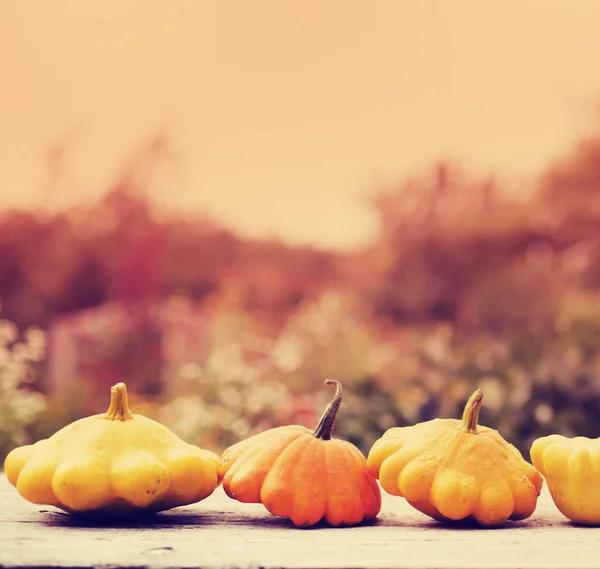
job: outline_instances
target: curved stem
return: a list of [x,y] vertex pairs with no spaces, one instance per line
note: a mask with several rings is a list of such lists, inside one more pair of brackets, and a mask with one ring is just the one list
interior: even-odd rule
[[327,385],[336,385],[336,392],[332,401],[328,405],[312,435],[323,440],[330,440],[336,416],[342,400],[342,389],[341,385],[338,381],[329,379],[324,382]]
[[466,432],[475,434],[477,431],[478,418],[483,398],[483,392],[478,388],[469,398],[465,406],[462,418],[463,427]]
[[111,399],[109,408],[105,415],[105,418],[111,420],[118,420],[123,421],[133,419],[133,416],[129,408],[127,391],[125,383],[119,383],[111,387]]

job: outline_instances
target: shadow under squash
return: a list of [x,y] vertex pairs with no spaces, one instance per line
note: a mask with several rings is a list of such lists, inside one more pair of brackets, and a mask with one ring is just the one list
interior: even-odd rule
[[196,528],[204,526],[219,527],[245,527],[253,529],[267,528],[271,529],[304,531],[318,529],[338,530],[354,527],[365,527],[381,525],[385,522],[380,518],[373,520],[362,522],[358,525],[333,527],[323,521],[313,526],[305,527],[297,527],[289,519],[272,515],[266,512],[263,517],[249,511],[246,515],[242,512],[231,513],[212,510],[204,513],[179,511],[175,510],[137,516],[120,517],[116,516],[92,516],[74,515],[56,510],[39,510],[44,516],[40,523],[47,527],[78,528],[113,529],[117,528],[142,530],[149,529],[167,529],[173,527],[181,528],[185,527]]

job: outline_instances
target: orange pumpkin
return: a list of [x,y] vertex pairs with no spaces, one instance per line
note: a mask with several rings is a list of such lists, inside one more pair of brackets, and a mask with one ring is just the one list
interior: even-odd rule
[[333,526],[350,526],[376,517],[381,508],[381,494],[377,481],[368,471],[365,457],[358,448],[346,441],[331,438],[335,418],[342,400],[342,389],[339,382],[327,379],[326,384],[336,385],[335,397],[328,406],[314,432],[303,426],[295,425],[274,428],[253,436],[230,447],[222,455],[220,474],[223,478],[223,487],[228,496],[241,502],[252,503],[262,503],[272,514],[289,518],[296,527],[309,527],[323,520]]

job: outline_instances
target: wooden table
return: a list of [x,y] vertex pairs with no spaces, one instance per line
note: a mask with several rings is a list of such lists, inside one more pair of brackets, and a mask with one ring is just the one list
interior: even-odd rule
[[229,499],[220,487],[211,497],[197,505],[179,508],[155,516],[144,524],[137,523],[116,527],[82,524],[54,509],[32,505],[23,500],[0,473],[0,567],[118,568],[123,567],[148,568],[195,567],[376,568],[576,568],[600,568],[600,529],[577,527],[562,517],[544,490],[533,518],[504,529],[452,529],[435,522],[411,508],[403,499],[385,495],[380,519],[373,525],[342,529],[320,528],[309,530],[296,529],[286,520],[272,516],[260,505],[241,504]]

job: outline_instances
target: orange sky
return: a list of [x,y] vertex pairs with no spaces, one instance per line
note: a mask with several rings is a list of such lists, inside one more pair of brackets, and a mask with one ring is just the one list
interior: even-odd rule
[[53,197],[56,207],[99,194],[122,157],[159,128],[166,127],[181,158],[178,181],[157,196],[172,207],[211,211],[249,235],[279,234],[293,241],[350,246],[370,236],[374,222],[359,197],[379,179],[399,179],[443,154],[461,159],[470,169],[532,174],[585,132],[598,127],[596,111],[600,96],[600,0],[381,0],[372,2],[345,0],[214,0],[105,0],[96,3],[79,0],[0,0],[0,68],[2,75],[0,118],[0,206],[30,206],[48,199],[41,190],[43,151],[66,136],[74,142],[67,168],[76,187]]

